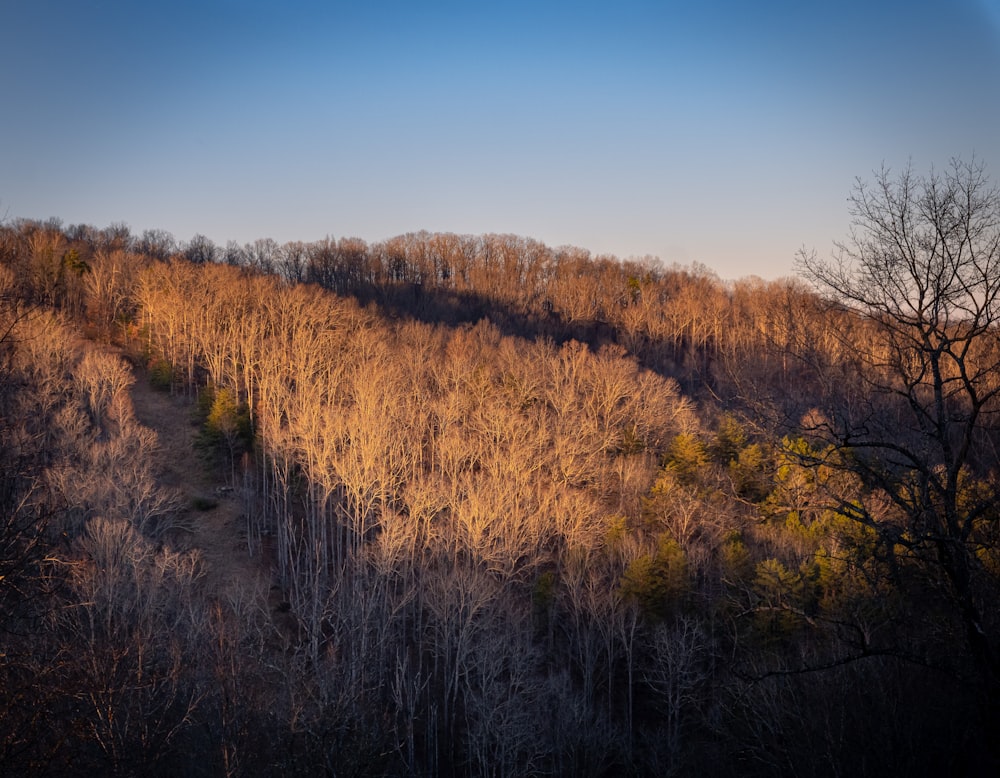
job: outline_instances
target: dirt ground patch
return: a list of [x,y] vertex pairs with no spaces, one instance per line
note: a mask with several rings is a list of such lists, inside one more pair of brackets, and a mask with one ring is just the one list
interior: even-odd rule
[[221,597],[236,583],[255,588],[269,586],[270,576],[260,556],[251,557],[246,541],[246,523],[242,500],[238,492],[232,489],[218,469],[209,465],[193,446],[198,429],[192,420],[193,404],[189,399],[153,388],[144,372],[137,369],[131,394],[136,418],[145,426],[155,431],[158,437],[157,477],[161,484],[176,491],[181,500],[182,510],[178,520],[180,531],[176,534],[177,543],[199,549],[205,561],[207,591]]

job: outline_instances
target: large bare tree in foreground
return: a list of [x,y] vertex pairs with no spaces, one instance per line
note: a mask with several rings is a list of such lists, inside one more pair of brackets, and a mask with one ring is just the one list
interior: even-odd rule
[[835,400],[805,423],[820,443],[814,450],[814,463],[849,471],[860,477],[865,493],[834,493],[838,512],[873,528],[889,559],[931,572],[947,593],[966,637],[969,654],[995,715],[1000,706],[1000,672],[991,592],[995,592],[998,464],[997,438],[1000,391],[1000,194],[978,162],[953,161],[946,170],[919,177],[908,169],[895,176],[884,168],[871,183],[858,182],[850,198],[852,229],[829,262],[804,253],[800,256],[803,273],[834,303],[861,315],[853,332],[843,332],[857,358],[853,367],[842,375]]

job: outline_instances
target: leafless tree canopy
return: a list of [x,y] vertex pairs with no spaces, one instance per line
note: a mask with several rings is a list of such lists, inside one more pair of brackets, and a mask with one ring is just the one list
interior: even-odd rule
[[[703,267],[666,267],[651,258],[622,261],[508,235],[409,234],[372,245],[353,239],[218,246],[202,235],[180,245],[168,233],[23,221],[0,227],[0,773],[23,775],[781,775],[992,774],[998,703],[997,365],[998,197],[981,165],[957,162],[941,174],[882,173],[853,192],[851,233],[830,260],[801,256],[805,279],[720,281]],[[153,395],[165,418],[137,413]]]
[[1000,332],[998,328],[1000,281],[1000,193],[987,179],[981,164],[954,162],[946,172],[922,178],[907,170],[895,178],[884,169],[872,186],[859,183],[851,200],[855,225],[849,242],[840,245],[834,262],[826,263],[805,256],[804,269],[831,298],[861,313],[867,327],[849,340],[865,389],[853,406],[834,408],[810,429],[833,448],[837,467],[857,473],[877,497],[891,502],[896,511],[882,517],[853,495],[840,495],[839,512],[873,527],[888,546],[900,546],[941,566],[966,625],[969,645],[993,697],[1000,677],[996,644],[983,625],[983,609],[991,607],[976,583],[984,572],[978,550],[981,540],[995,533],[994,481],[998,462],[995,441],[1000,385]]

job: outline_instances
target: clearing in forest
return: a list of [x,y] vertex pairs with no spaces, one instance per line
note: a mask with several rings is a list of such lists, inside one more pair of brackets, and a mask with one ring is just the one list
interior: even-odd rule
[[131,393],[136,417],[142,424],[156,432],[159,444],[155,472],[161,485],[175,491],[181,500],[181,512],[177,524],[188,534],[190,547],[200,550],[205,563],[206,589],[211,595],[222,596],[236,584],[252,589],[269,583],[266,565],[261,555],[250,557],[246,537],[246,523],[243,504],[237,491],[230,489],[219,469],[206,462],[194,446],[198,429],[192,419],[193,405],[185,398],[154,388],[143,371],[137,370]]

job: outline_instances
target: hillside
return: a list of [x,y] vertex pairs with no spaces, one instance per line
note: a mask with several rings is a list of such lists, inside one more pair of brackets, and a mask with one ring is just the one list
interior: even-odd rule
[[248,247],[232,264],[206,262],[111,231],[23,223],[0,228],[0,446],[4,524],[0,528],[0,771],[11,774],[214,775],[988,775],[998,766],[1000,540],[997,509],[1000,394],[1000,204],[958,176],[866,201],[870,215],[917,202],[931,225],[900,218],[901,229],[918,230],[908,262],[888,251],[887,221],[859,221],[858,262],[803,265],[824,296],[798,281],[722,283],[703,270],[620,263],[505,236],[414,235],[372,246],[350,241]]

